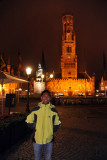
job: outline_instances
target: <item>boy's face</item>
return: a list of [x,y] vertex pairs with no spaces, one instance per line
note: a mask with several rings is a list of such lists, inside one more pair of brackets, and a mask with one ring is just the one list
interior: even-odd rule
[[43,103],[44,104],[48,104],[50,102],[51,98],[47,92],[45,92],[41,97],[41,99]]

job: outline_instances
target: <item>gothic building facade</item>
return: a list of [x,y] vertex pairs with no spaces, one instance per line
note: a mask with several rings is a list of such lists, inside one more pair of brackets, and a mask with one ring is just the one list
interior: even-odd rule
[[[10,62],[10,58],[9,56],[7,62],[5,61],[1,53],[0,55],[0,72],[3,72],[12,76],[19,78],[26,79],[27,81],[27,78],[23,76],[22,78],[21,74],[21,70],[22,66],[21,63],[18,64],[17,71],[15,67],[15,71],[14,69]],[[18,83],[20,84],[16,83],[6,83],[8,84],[4,84],[3,87],[3,97],[6,97],[6,94],[14,94],[14,93],[19,96],[19,95],[22,91],[26,91],[23,93],[27,94],[27,91],[24,90],[27,90],[27,85],[28,87],[27,83]],[[0,99],[2,96],[2,87],[0,83]],[[31,86],[31,84],[32,82],[30,80],[30,92],[32,87]],[[20,58],[21,60],[21,57],[17,57]]]
[[75,96],[80,94],[83,95],[94,95],[95,93],[95,76],[90,77],[85,70],[85,72],[78,73],[77,70],[77,64],[76,45],[76,38],[73,25],[73,16],[71,15],[66,15],[62,17],[63,30],[62,37],[62,47],[61,66],[61,77],[59,78],[49,79],[46,84],[46,88],[50,90],[52,93],[57,94],[61,93],[62,94],[66,96]]

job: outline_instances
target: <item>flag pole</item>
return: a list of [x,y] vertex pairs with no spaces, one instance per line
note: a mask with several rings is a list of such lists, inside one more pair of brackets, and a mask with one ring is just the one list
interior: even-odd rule
[[86,51],[84,47],[84,59],[85,71],[85,99],[86,97]]
[[3,78],[2,80],[2,116],[3,114]]
[[104,77],[105,81],[104,85],[105,93],[105,99],[106,97],[106,72],[104,70]]
[[104,50],[103,52],[103,60],[104,72],[104,85],[105,97],[106,99],[106,60]]

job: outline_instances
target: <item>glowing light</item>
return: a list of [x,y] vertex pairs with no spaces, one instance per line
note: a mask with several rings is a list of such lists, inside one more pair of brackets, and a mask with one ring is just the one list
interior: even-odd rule
[[101,90],[104,90],[104,87],[101,87]]
[[99,92],[99,90],[96,90],[96,92]]
[[22,91],[21,87],[20,89],[19,87],[19,91]]
[[42,74],[41,76],[43,80],[44,76],[44,75]]
[[30,67],[27,67],[26,70],[27,75],[30,75],[32,70]]
[[50,78],[53,78],[53,74],[50,74]]

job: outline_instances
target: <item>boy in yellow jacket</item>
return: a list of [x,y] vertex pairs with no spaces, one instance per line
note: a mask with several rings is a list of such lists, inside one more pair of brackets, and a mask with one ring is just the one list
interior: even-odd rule
[[45,160],[51,160],[52,151],[53,147],[53,143],[54,137],[53,132],[55,132],[59,127],[61,123],[60,118],[56,109],[55,110],[55,106],[50,103],[51,98],[51,94],[50,93],[48,90],[44,90],[41,94],[41,102],[37,105],[39,106],[35,107],[27,117],[26,120],[27,123],[30,128],[34,128],[35,130],[34,136],[33,138],[33,142],[34,154],[35,160],[41,160],[42,152],[43,147],[44,149]]

